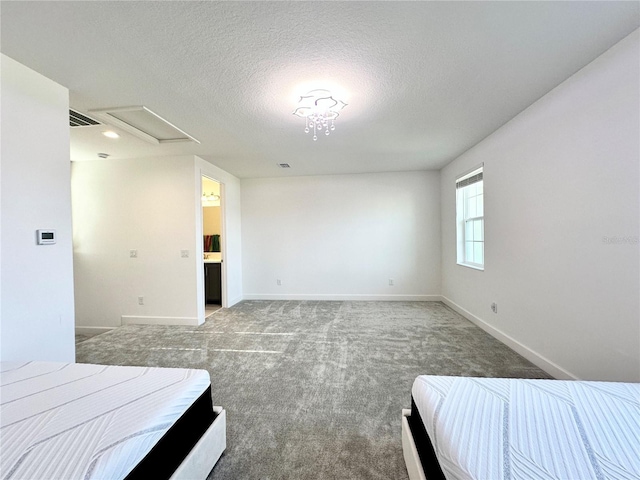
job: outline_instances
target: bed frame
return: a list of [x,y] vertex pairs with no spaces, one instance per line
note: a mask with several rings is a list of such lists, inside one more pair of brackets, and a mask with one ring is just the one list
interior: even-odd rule
[[403,453],[410,480],[446,480],[438,460],[431,440],[428,434],[412,397],[411,409],[402,409],[402,437]]
[[408,419],[411,415],[411,409],[402,409],[402,440],[403,454],[410,480],[428,480],[424,472],[410,427]]
[[226,448],[226,412],[222,407],[214,406],[213,409],[216,415],[216,417],[213,422],[170,478],[172,480],[183,480],[206,479]]

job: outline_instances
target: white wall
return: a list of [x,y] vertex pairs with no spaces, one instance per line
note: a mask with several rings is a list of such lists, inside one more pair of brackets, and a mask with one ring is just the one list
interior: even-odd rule
[[[115,327],[125,323],[186,324],[198,325],[204,317],[198,315],[197,280],[198,273],[202,268],[202,245],[198,255],[196,231],[196,209],[200,207],[199,188],[194,180],[195,162],[193,156],[138,159],[73,162],[72,175],[76,309],[76,322],[78,327]],[[189,250],[189,258],[181,258],[181,250]],[[137,250],[137,258],[130,258],[130,250]],[[144,305],[138,305],[138,296],[144,296]]]
[[221,217],[221,206],[203,206],[203,235],[220,235],[222,226]]
[[[417,300],[440,299],[440,265],[439,172],[423,172],[385,173],[251,179],[242,179],[242,241],[244,298],[367,299],[398,299]],[[396,286],[389,286],[390,277]]]
[[[71,214],[68,110],[68,90],[2,54],[1,59],[1,208],[1,345],[0,360],[42,360],[71,362],[75,360]],[[54,245],[36,246],[36,229],[56,229],[58,242]]]
[[[241,198],[241,184],[238,178],[200,158],[195,156],[196,172],[195,180],[201,189],[201,176],[205,175],[219,182],[222,186],[222,195],[221,204],[223,228],[223,233],[221,237],[221,246],[223,257],[223,276],[226,276],[226,285],[223,284],[223,307],[229,307],[242,300],[243,296],[242,277],[242,266],[243,262],[242,253]],[[199,280],[198,291],[199,296],[202,300],[198,305],[204,305],[204,292],[203,279]],[[199,216],[197,223],[197,235],[202,235],[202,223]],[[202,192],[198,189],[197,202],[199,204]],[[199,254],[202,259],[202,245],[200,241],[199,246]],[[199,213],[203,209],[199,208]]]
[[[639,31],[632,34],[442,170],[442,222],[443,294],[448,302],[552,374],[564,378],[640,381],[639,188],[639,83]],[[484,273],[456,265],[455,208],[455,177],[483,161],[485,165],[486,264]],[[491,313],[490,303],[498,303],[498,314]],[[618,237],[617,243],[607,243],[606,238]]]

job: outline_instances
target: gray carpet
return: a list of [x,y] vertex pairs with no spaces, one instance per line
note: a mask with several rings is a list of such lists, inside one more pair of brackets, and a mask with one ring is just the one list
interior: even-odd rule
[[86,363],[201,368],[211,373],[214,403],[227,409],[227,450],[209,477],[213,480],[228,479],[407,479],[401,448],[401,409],[410,407],[410,390],[414,378],[420,374],[537,378],[550,378],[547,374],[442,304],[435,302],[371,302],[245,301],[231,308],[218,311],[201,327],[127,326],[87,339],[77,345],[77,361]]

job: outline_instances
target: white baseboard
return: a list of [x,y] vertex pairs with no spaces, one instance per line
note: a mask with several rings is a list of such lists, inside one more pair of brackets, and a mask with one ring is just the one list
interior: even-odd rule
[[524,357],[531,362],[557,379],[575,380],[579,380],[579,377],[564,369],[538,353],[513,338],[500,330],[492,326],[454,302],[445,296],[442,296],[442,302],[467,319]]
[[366,294],[245,294],[243,297],[244,300],[291,300],[346,301],[442,301],[441,295],[388,295]]
[[75,326],[75,334],[82,334],[95,335],[109,331],[114,329],[118,327],[104,327],[84,326]]
[[192,326],[199,326],[198,317],[163,317],[141,316],[121,316],[122,325],[169,325]]
[[228,307],[230,307],[240,302],[244,299],[242,295],[240,296],[238,296],[230,300],[229,301]]

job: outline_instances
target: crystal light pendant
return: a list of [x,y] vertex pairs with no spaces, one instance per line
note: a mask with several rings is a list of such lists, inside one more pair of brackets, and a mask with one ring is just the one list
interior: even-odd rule
[[297,107],[293,114],[297,116],[305,118],[306,124],[304,131],[307,133],[313,132],[313,141],[317,140],[317,135],[324,130],[325,135],[330,135],[331,132],[335,130],[335,119],[339,116],[339,112],[348,104],[333,97],[330,91],[323,89],[317,89],[309,92],[305,95],[301,96]]

